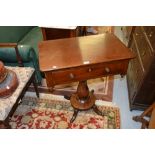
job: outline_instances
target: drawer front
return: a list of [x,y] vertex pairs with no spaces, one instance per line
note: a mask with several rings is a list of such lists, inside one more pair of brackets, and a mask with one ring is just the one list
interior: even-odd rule
[[144,26],[143,29],[144,33],[145,33],[147,38],[148,38],[150,45],[151,47],[152,45],[152,52],[155,52],[155,26]]
[[140,63],[139,59],[137,55],[137,52],[134,41],[133,41],[130,48],[132,52],[133,51],[136,55],[136,58],[132,59],[129,64],[127,75],[128,85],[129,93],[130,101],[133,102],[131,101],[135,99],[134,98],[137,92],[139,87],[140,87],[141,81],[142,81],[144,77],[144,73],[142,69],[142,67]]
[[135,93],[136,91],[137,93],[137,85],[135,84],[136,82],[135,83],[134,73],[132,69],[132,66],[130,61],[127,74],[127,78],[128,86],[129,94],[130,102],[132,100]]
[[135,42],[136,50],[137,48],[137,53],[139,58],[142,63],[143,67],[145,71],[148,69],[150,60],[152,59],[152,55],[150,54],[152,54],[151,49],[141,29],[139,28],[141,27],[137,27],[138,30],[136,30],[134,35],[133,37]]
[[129,72],[132,72],[132,77],[134,81],[134,86],[135,84],[136,90],[138,88],[144,76],[144,73],[141,68],[139,64],[137,64],[139,63],[135,61],[137,60],[133,60],[130,65],[131,67],[131,71]]
[[57,70],[50,72],[48,76],[50,76],[52,79],[52,83],[48,85],[53,85],[67,83],[69,82],[80,81],[95,78],[96,78],[109,75],[113,75],[120,74],[125,75],[127,70],[128,64],[128,60],[123,60],[125,61],[120,61],[113,63],[98,64],[87,66],[77,67],[68,69],[58,70]]
[[135,52],[136,56],[137,57],[129,62],[131,62],[131,66],[132,70],[134,73],[134,75],[139,82],[140,80],[144,75],[143,66],[142,66],[138,57],[137,52],[134,41],[131,46],[131,50]]
[[142,35],[142,31],[140,26],[136,26],[134,33],[137,37],[137,35]]
[[141,69],[135,67],[134,63],[132,62],[131,61],[128,68],[127,77],[128,82],[128,86],[130,101],[134,100],[134,98],[136,94],[141,86],[141,83],[144,77],[144,74],[143,74]]

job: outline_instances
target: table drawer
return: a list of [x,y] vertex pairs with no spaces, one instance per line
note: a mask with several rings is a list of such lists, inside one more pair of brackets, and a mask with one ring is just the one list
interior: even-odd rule
[[[134,41],[136,45],[137,49],[137,53],[139,54],[139,58],[142,63],[142,64],[144,68],[146,72],[149,67],[149,63],[152,58],[151,51],[151,49],[148,43],[147,42],[147,41],[141,29],[139,27],[140,30],[133,35]],[[141,30],[141,34],[139,31]]]
[[120,61],[113,63],[115,62],[100,64],[98,64],[79,67],[70,68],[68,69],[56,70],[48,74],[51,74],[47,76],[50,76],[52,79],[52,85],[60,84],[77,81],[81,81],[85,80],[99,77],[104,76],[116,74],[122,74],[122,75],[126,74],[126,72],[128,64],[128,60],[125,60],[120,62]]

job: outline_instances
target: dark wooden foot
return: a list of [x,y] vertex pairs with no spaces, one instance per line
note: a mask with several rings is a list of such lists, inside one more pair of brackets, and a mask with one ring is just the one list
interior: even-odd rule
[[124,78],[125,75],[121,74],[121,78]]
[[64,98],[68,100],[70,100],[71,96],[67,95],[64,95]]
[[94,103],[93,108],[94,112],[98,114],[99,115],[104,116],[103,112],[99,111],[99,110],[95,104]]
[[73,123],[77,116],[79,110],[75,109],[74,108],[74,113],[70,121],[70,123]]

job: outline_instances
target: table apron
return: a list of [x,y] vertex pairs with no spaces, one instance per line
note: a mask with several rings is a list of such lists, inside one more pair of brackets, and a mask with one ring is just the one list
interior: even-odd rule
[[63,84],[72,82],[81,81],[85,80],[92,79],[105,76],[114,75],[118,74],[125,75],[127,71],[129,60],[119,60],[121,61],[107,62],[108,63],[93,64],[85,66],[73,67],[65,69],[56,70],[50,71],[46,71],[45,74],[46,79],[48,88],[49,87],[53,87],[55,85]]

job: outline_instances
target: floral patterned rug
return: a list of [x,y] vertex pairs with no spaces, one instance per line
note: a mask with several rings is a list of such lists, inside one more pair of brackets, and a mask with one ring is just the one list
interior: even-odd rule
[[69,101],[58,95],[41,94],[41,97],[38,99],[34,97],[27,96],[23,98],[22,102],[19,106],[11,119],[10,124],[12,128],[17,129],[85,129],[98,129],[96,128],[103,129],[108,129],[106,128],[115,129],[119,129],[120,127],[120,116],[119,107],[115,106],[110,102],[103,101],[99,100],[96,101],[96,105],[98,106],[99,110],[105,113],[105,116],[100,116],[91,110],[79,112],[77,117],[73,123],[70,123],[70,120],[73,114],[73,109]]

